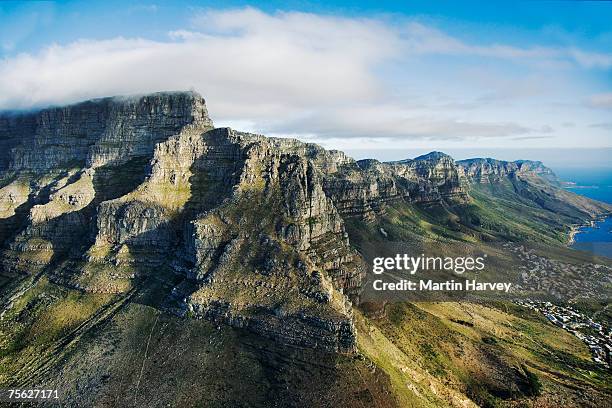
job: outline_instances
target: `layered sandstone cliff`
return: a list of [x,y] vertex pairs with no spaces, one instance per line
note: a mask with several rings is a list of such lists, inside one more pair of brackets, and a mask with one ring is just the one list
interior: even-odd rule
[[450,207],[469,203],[469,183],[493,182],[517,175],[550,175],[547,169],[537,162],[502,162],[481,159],[456,163],[450,156],[437,152],[404,161],[384,163],[374,160],[354,160],[342,153],[292,139],[271,138],[213,126],[202,97],[189,91],[124,98],[107,98],[29,113],[0,115],[0,235],[2,258],[0,273],[45,276],[57,283],[90,292],[125,293],[140,289],[148,280],[160,281],[173,288],[165,294],[167,309],[184,316],[199,317],[244,328],[285,343],[342,352],[354,351],[356,339],[351,302],[357,298],[366,271],[363,259],[351,245],[346,230],[347,219],[354,217],[370,223],[396,203]]
[[552,170],[543,165],[541,161],[520,160],[511,162],[487,158],[476,158],[472,159],[462,160],[456,162],[462,175],[468,178],[471,182],[486,183],[498,182],[504,178],[519,176],[538,176],[546,179],[552,182],[558,181]]
[[349,297],[356,294],[365,270],[361,260],[349,244],[342,218],[323,189],[323,175],[352,160],[338,152],[328,152],[318,146],[285,139],[273,139],[226,129],[213,129],[202,97],[193,93],[162,93],[132,98],[108,98],[32,113],[3,115],[0,119],[0,140],[3,146],[0,226],[2,234],[2,273],[47,274],[51,280],[87,291],[119,293],[129,291],[157,273],[170,273],[184,278],[172,292],[167,304],[176,312],[241,326],[287,343],[323,348],[332,351],[352,351],[356,343]]

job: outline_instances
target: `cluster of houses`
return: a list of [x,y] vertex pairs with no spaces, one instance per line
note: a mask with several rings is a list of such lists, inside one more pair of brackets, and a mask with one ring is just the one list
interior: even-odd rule
[[564,329],[573,334],[587,344],[593,356],[593,360],[609,369],[612,364],[611,356],[612,354],[612,330],[582,313],[569,306],[559,306],[550,302],[527,300],[516,300],[515,303],[530,309],[540,312],[552,323]]

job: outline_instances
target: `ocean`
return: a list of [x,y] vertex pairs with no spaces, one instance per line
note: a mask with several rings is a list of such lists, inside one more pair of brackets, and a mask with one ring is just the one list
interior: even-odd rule
[[[564,181],[572,181],[577,185],[567,188],[570,191],[594,199],[612,204],[612,168],[600,168],[596,169],[554,169],[555,173]],[[612,258],[612,218],[610,217],[604,220],[596,222],[594,226],[580,228],[579,232],[575,235],[572,247],[577,249],[589,251],[596,254]]]

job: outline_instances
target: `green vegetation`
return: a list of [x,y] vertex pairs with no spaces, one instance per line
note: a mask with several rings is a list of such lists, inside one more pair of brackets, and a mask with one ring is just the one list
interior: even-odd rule
[[15,380],[14,376],[31,365],[36,366],[37,361],[44,361],[47,356],[53,357],[53,350],[58,347],[68,338],[74,335],[77,328],[97,313],[111,300],[112,296],[104,294],[87,294],[65,288],[51,283],[43,277],[23,293],[7,311],[0,322],[0,370],[0,384],[9,384]]
[[[585,345],[574,336],[542,320],[540,316],[516,315],[491,306],[470,303],[436,302],[415,304],[391,303],[384,305],[384,314],[374,313],[372,317],[363,316],[358,319],[360,332],[360,350],[388,374],[401,402],[423,406],[434,400],[431,391],[439,381],[447,385],[443,394],[436,394],[436,398],[444,397],[445,402],[439,401],[440,406],[451,405],[451,390],[464,394],[481,406],[493,407],[506,406],[509,401],[536,398],[541,395],[567,394],[580,390],[570,398],[579,399],[582,391],[603,399],[610,391],[610,375],[593,363]],[[520,312],[520,308],[507,304],[510,311]],[[412,388],[406,389],[405,383],[410,383]],[[506,304],[500,304],[503,310]]]
[[536,396],[541,395],[542,385],[538,377],[535,373],[531,371],[523,364],[521,367],[525,375],[526,380],[526,384],[523,392],[528,396]]

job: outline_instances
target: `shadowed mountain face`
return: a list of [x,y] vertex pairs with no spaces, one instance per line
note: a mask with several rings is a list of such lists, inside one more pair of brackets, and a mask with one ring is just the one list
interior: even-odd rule
[[[197,319],[235,328],[249,340],[247,345],[228,334],[227,340],[242,353],[234,363],[239,365],[251,358],[260,359],[260,370],[270,369],[261,357],[290,355],[301,349],[299,358],[312,359],[312,353],[325,353],[328,373],[342,384],[350,384],[338,367],[344,364],[388,388],[393,380],[366,369],[358,338],[369,323],[356,307],[367,269],[360,244],[374,236],[363,231],[407,209],[418,209],[411,221],[437,222],[446,239],[488,241],[538,240],[560,247],[570,226],[609,213],[612,207],[561,190],[553,173],[539,162],[474,159],[457,162],[439,151],[410,160],[384,163],[373,160],[356,161],[339,152],[295,140],[271,138],[213,126],[202,98],[195,93],[162,93],[130,98],[106,98],[38,112],[0,115],[0,233],[2,257],[0,268],[3,316],[21,324],[21,330],[4,328],[3,358],[11,363],[0,379],[3,385],[47,378],[62,346],[95,343],[91,338],[109,327],[118,342],[131,343],[130,320],[153,330],[158,323],[139,317],[137,304],[163,314],[165,324],[223,341],[223,336],[188,321]],[[353,395],[344,403],[358,406],[376,397],[379,405],[394,405],[398,399],[384,397],[385,391],[351,384]],[[402,238],[406,232],[420,240],[417,230],[402,224],[384,232]],[[51,333],[37,315],[58,309],[57,321],[50,319]],[[270,392],[282,402],[301,400],[295,395],[283,395],[271,384]],[[28,354],[47,353],[47,363],[26,362]],[[334,391],[316,388],[320,399],[330,398]],[[456,401],[461,390],[452,389],[444,398]],[[520,384],[528,371],[510,375]],[[43,339],[40,344],[25,339],[34,333]],[[92,374],[91,380],[100,388],[104,380]],[[273,351],[260,352],[262,338]],[[272,370],[289,363],[281,361],[271,365]],[[66,376],[72,375],[71,367],[61,367]],[[184,348],[196,340],[184,337]],[[495,204],[484,212],[482,202]],[[124,344],[116,357],[130,350]],[[112,362],[117,374],[125,368]],[[55,302],[68,296],[70,304]],[[308,378],[316,386],[316,375]]]

